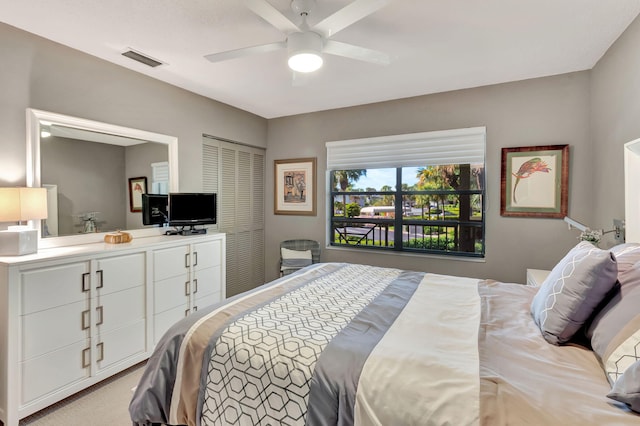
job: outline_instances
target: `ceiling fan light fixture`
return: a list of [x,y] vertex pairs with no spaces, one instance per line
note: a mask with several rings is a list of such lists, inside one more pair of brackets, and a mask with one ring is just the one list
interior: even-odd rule
[[288,64],[291,69],[297,72],[301,72],[306,73],[315,71],[319,69],[323,64],[323,60],[321,56],[316,53],[310,52],[308,53],[298,53],[293,55],[289,57]]
[[288,40],[288,51],[289,55],[288,64],[292,70],[305,73],[316,71],[323,65],[322,51],[323,43],[321,36],[311,31],[303,32],[290,34]]

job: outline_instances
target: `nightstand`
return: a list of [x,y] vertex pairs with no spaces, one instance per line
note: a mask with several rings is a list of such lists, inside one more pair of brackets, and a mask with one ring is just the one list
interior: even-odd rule
[[541,285],[544,281],[551,271],[547,270],[533,269],[527,269],[526,282],[527,285],[537,287]]

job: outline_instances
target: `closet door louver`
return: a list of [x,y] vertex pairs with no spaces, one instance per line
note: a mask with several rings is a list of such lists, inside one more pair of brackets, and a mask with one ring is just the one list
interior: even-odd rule
[[264,251],[264,199],[265,159],[264,150],[219,140],[205,136],[203,142],[203,191],[218,192],[218,231],[227,233],[227,297],[231,296],[256,287],[264,283],[265,258]]

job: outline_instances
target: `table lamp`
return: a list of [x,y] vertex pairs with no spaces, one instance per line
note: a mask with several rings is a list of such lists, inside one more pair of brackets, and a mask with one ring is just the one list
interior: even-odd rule
[[27,225],[23,225],[22,222],[37,219],[43,219],[47,217],[47,193],[45,188],[21,187],[11,187],[9,188],[0,188],[0,222],[18,222],[18,225],[8,226],[7,230],[0,231],[0,256],[10,256],[30,254],[37,252],[38,231]]

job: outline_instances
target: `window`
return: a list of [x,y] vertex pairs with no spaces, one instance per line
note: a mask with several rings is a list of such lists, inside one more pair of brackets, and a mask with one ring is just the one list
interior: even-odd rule
[[484,257],[484,162],[485,128],[473,128],[327,143],[327,159],[330,178],[330,206],[329,239],[331,245],[337,246],[408,252],[455,255],[473,257]]

